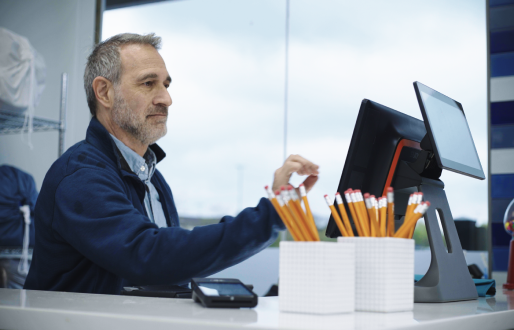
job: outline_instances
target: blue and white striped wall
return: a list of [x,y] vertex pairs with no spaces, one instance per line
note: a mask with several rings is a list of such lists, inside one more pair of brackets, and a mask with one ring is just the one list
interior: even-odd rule
[[506,271],[507,267],[510,237],[503,228],[503,217],[510,201],[514,199],[514,0],[489,0],[489,31],[490,73],[491,77],[490,84],[490,132],[491,136],[490,153],[490,166],[492,222],[491,226],[493,259],[492,266],[492,271]]

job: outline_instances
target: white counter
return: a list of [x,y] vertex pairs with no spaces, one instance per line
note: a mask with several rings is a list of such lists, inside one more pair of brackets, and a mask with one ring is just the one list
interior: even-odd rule
[[148,298],[106,295],[5,289],[0,289],[0,329],[96,329],[128,329],[171,329],[239,328],[258,329],[387,329],[391,328],[452,330],[463,329],[514,329],[514,292],[501,292],[494,298],[480,298],[474,301],[434,304],[415,304],[414,312],[400,313],[365,313],[361,312],[324,316],[284,313],[278,312],[278,297],[259,297],[259,305],[253,309],[206,309],[189,299]]

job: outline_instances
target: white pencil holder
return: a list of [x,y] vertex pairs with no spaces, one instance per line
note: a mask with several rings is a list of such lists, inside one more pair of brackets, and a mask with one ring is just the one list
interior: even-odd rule
[[355,310],[359,311],[382,312],[396,312],[413,310],[414,304],[414,240],[408,239],[384,237],[380,238],[374,237],[339,237],[337,241],[343,245],[349,244],[355,246],[356,292]]
[[329,242],[294,242],[284,241],[280,243],[279,282],[279,308],[281,312],[290,312],[320,314],[329,314],[353,312],[355,305],[355,248],[353,243],[341,244]]

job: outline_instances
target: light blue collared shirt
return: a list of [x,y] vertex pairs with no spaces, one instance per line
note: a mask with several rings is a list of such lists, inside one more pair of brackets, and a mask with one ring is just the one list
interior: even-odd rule
[[160,227],[168,227],[162,206],[160,202],[158,193],[151,181],[151,179],[155,171],[156,165],[156,157],[153,151],[149,147],[143,158],[111,134],[112,138],[131,169],[145,185],[146,189],[144,201],[145,207],[150,220]]

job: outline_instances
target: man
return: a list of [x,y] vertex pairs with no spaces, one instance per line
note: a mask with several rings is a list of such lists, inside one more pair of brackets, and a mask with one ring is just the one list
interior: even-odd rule
[[[235,217],[224,216],[218,224],[196,228],[191,231],[180,228],[178,216],[170,189],[155,166],[166,155],[154,142],[165,135],[168,108],[173,103],[167,90],[171,80],[164,62],[159,54],[160,38],[153,35],[122,34],[115,36],[96,46],[88,60],[83,80],[92,117],[85,140],[73,146],[53,164],[45,177],[36,207],[36,240],[31,268],[25,284],[26,289],[118,294],[124,286],[132,284],[147,285],[187,283],[191,278],[207,276],[240,262],[270,245],[284,226],[269,201],[263,198],[255,208],[247,208]],[[309,188],[317,181],[318,166],[298,156],[292,156],[275,172],[274,189],[286,184],[293,172],[308,176],[304,184]]]

